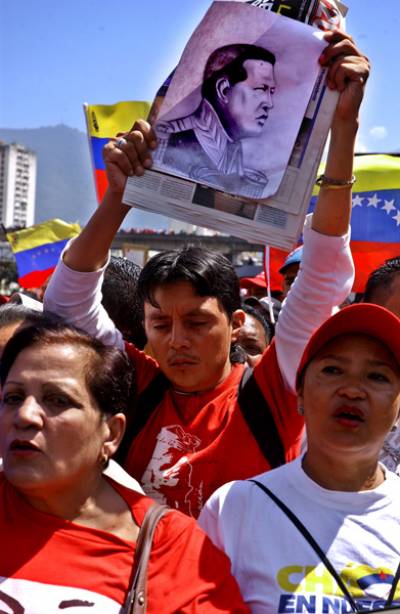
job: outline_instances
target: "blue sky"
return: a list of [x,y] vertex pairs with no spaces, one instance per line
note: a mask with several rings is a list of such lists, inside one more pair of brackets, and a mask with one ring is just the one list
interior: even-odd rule
[[[188,37],[210,4],[208,0],[116,0],[0,0],[0,128],[32,128],[62,123],[85,131],[82,103],[103,104],[126,100],[150,100],[161,81],[176,63]],[[349,7],[347,28],[371,60],[373,69],[363,110],[358,147],[360,151],[400,151],[400,81],[397,64],[400,50],[400,34],[399,0],[346,0]]]

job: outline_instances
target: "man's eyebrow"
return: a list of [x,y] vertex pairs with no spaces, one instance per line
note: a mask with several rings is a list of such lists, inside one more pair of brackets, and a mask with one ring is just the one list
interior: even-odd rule
[[[208,316],[213,315],[207,310],[203,309],[200,307],[198,308],[194,308],[194,309],[183,314],[182,315],[183,317],[198,316]],[[150,319],[155,320],[159,320],[170,319],[171,316],[157,312],[152,312],[149,316]]]
[[59,603],[58,609],[65,609],[75,607],[91,607],[96,606],[94,602],[85,601],[78,599],[73,599],[69,600],[65,600]]

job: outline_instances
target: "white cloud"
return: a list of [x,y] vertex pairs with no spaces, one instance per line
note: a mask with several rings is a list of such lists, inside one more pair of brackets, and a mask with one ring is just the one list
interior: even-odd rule
[[365,143],[363,139],[359,134],[356,139],[355,150],[356,153],[366,153],[370,150]]
[[381,140],[385,139],[388,135],[388,131],[386,127],[384,126],[375,126],[370,129],[369,133],[371,137],[377,140]]

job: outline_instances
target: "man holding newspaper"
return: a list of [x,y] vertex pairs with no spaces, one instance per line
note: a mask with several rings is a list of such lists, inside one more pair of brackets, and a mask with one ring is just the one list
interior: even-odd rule
[[[130,208],[121,202],[127,176],[141,176],[152,163],[150,151],[157,148],[156,136],[150,125],[142,119],[122,138],[112,140],[103,150],[110,187],[102,203],[78,238],[69,246],[50,283],[45,296],[45,307],[62,315],[108,343],[125,348],[136,370],[139,393],[139,407],[148,412],[131,431],[124,460],[125,468],[142,482],[144,489],[155,498],[194,516],[198,515],[205,501],[217,487],[231,480],[246,478],[292,459],[299,454],[303,420],[297,413],[294,391],[295,373],[305,345],[313,332],[345,298],[352,286],[352,269],[348,231],[351,206],[352,165],[359,110],[369,70],[368,62],[347,34],[337,31],[326,34],[327,46],[319,61],[328,68],[327,86],[340,92],[333,124],[327,164],[316,209],[304,230],[304,252],[301,270],[281,313],[274,343],[265,351],[261,360],[245,383],[243,365],[233,364],[230,357],[231,344],[236,341],[244,315],[240,308],[238,289],[226,261],[206,252],[195,253],[189,249],[159,255],[144,267],[139,283],[142,288],[144,324],[155,361],[126,343],[101,307],[101,281],[112,239]],[[152,387],[153,408],[143,407],[141,396]]]

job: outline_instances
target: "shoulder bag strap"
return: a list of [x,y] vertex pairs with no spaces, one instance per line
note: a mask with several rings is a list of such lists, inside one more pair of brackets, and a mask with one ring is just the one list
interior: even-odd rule
[[238,398],[238,403],[245,420],[263,455],[272,469],[285,464],[285,452],[281,437],[277,427],[272,413],[268,403],[261,391],[257,383],[252,368],[245,368],[239,387]]
[[126,428],[123,438],[114,458],[118,462],[123,466],[131,445],[135,438],[143,428],[148,420],[162,400],[170,384],[164,374],[160,371],[155,376],[144,390],[139,395],[137,399],[133,401],[133,407],[131,407],[129,413],[126,417],[127,421]]
[[141,526],[136,544],[134,560],[134,565],[136,565],[136,570],[125,605],[124,614],[145,614],[147,610],[147,571],[152,545],[155,530],[160,519],[172,510],[168,506],[155,503],[148,508]]
[[286,515],[296,527],[314,550],[334,578],[343,593],[347,598],[354,612],[359,612],[356,604],[343,581],[321,548],[300,520],[274,493],[263,484],[257,480],[251,479],[250,481],[260,488],[265,494],[273,500],[276,504]]

